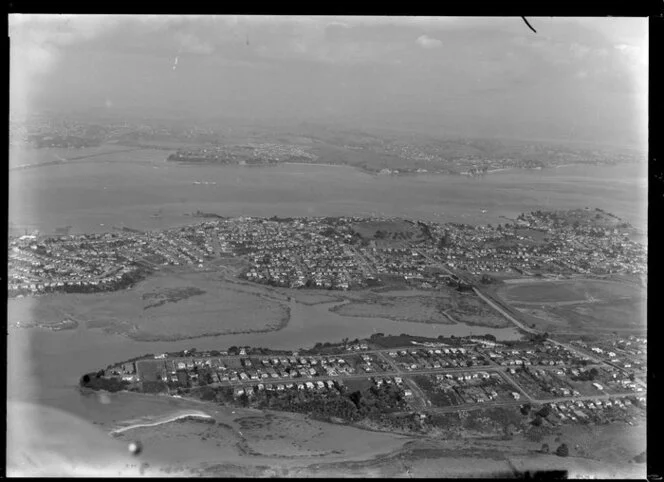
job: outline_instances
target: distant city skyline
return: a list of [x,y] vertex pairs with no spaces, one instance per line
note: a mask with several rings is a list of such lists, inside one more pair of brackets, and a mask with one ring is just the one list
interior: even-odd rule
[[28,113],[46,109],[64,112],[94,110],[121,116],[138,113],[145,116],[180,115],[207,117],[223,116],[276,121],[324,121],[352,127],[400,127],[423,132],[477,137],[492,136],[527,139],[549,139],[644,147],[647,142],[648,54],[648,24],[646,18],[528,18],[538,32],[532,32],[520,18],[310,17],[220,17],[11,15],[9,22],[11,41],[10,99],[12,111]]

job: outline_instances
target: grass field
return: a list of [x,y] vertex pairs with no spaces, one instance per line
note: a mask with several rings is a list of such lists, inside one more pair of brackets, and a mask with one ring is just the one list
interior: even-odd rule
[[136,362],[137,373],[142,381],[156,381],[160,379],[162,372],[166,366],[164,361],[160,360],[140,360]]
[[631,284],[619,283],[596,280],[571,280],[569,281],[547,281],[539,283],[532,283],[514,284],[503,287],[500,292],[501,297],[507,300],[522,303],[550,303],[576,301],[586,301],[591,297],[597,299],[609,301],[616,298],[631,297],[641,294],[639,288]]
[[569,280],[532,283],[507,284],[499,288],[497,294],[521,312],[525,321],[539,329],[552,332],[574,333],[621,332],[641,332],[645,330],[646,322],[646,290],[635,284],[598,280]]
[[394,247],[405,247],[408,242],[415,241],[424,237],[421,229],[415,224],[400,220],[388,221],[367,221],[353,224],[352,228],[364,238],[371,240],[376,240],[376,243],[379,248]]

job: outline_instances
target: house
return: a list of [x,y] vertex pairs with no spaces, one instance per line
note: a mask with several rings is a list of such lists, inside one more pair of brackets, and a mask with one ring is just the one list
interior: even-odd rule
[[512,392],[511,394],[512,396],[515,400],[519,400],[520,398],[520,394],[516,392]]
[[321,381],[317,381],[317,385],[318,389],[323,389],[325,387],[323,382]]
[[297,386],[298,390],[303,390],[305,387],[306,386],[302,383],[298,383]]
[[410,389],[406,389],[405,391],[404,389],[404,396],[409,397],[413,396],[412,395],[412,391]]
[[314,389],[314,384],[311,382],[306,382],[306,385],[307,389],[312,390]]

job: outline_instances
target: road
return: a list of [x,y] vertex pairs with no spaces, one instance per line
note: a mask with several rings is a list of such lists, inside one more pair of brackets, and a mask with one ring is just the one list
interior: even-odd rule
[[[382,352],[378,352],[383,361],[392,367],[392,371],[373,373],[361,373],[303,377],[283,378],[272,378],[256,380],[243,380],[222,382],[209,385],[213,387],[239,387],[249,385],[255,386],[259,383],[278,385],[276,384],[301,383],[334,380],[363,379],[370,377],[402,377],[404,384],[411,389],[413,396],[411,400],[416,410],[432,410],[443,413],[464,410],[503,406],[519,405],[526,401],[533,404],[555,403],[571,401],[617,398],[628,396],[646,396],[646,392],[628,392],[612,394],[602,393],[586,396],[575,396],[539,399],[533,397],[516,382],[507,372],[509,367],[499,366],[482,366],[412,371],[402,371],[390,357],[386,356]],[[447,407],[432,407],[427,396],[411,377],[415,375],[427,375],[434,374],[480,372],[480,371],[497,372],[504,380],[515,388],[524,398],[519,400],[500,401],[459,405]],[[192,389],[192,391],[200,390],[201,387]]]
[[[464,404],[446,407],[435,407],[426,409],[437,413],[453,413],[459,411],[469,411],[490,408],[514,406],[518,406],[523,404],[525,400],[510,400],[508,401],[499,401],[480,403],[468,404]],[[607,394],[591,396],[573,397],[567,397],[541,400],[535,399],[529,399],[527,402],[535,404],[559,403],[583,401],[587,401],[604,400],[614,398],[620,398],[635,394],[629,393],[627,394]],[[646,396],[644,391],[640,396]]]
[[[408,378],[404,378],[404,383],[409,386],[412,392],[417,404],[416,408],[423,409],[432,405],[428,398],[420,388],[412,379]],[[385,352],[378,352],[378,357],[382,359],[386,363],[391,366],[395,373],[402,375],[403,373],[394,360],[390,356],[385,356]]]
[[479,298],[480,298],[484,301],[495,310],[497,311],[512,323],[522,330],[529,333],[534,334],[541,334],[540,332],[525,325],[519,321],[506,311],[490,298],[484,294],[478,289],[473,286],[473,290]]
[[376,264],[374,259],[373,264],[366,259],[359,251],[348,245],[348,250],[354,257],[359,264],[363,267],[367,274],[372,275],[376,275],[376,271],[375,266]]
[[[539,335],[543,333],[527,326],[516,318],[502,307],[492,298],[473,285],[473,291],[480,298],[509,321],[523,331],[532,334]],[[587,358],[595,364],[614,367],[625,373],[631,373],[617,365],[605,361],[595,356],[577,348],[570,344],[559,341],[549,337],[547,341],[562,347],[583,358]],[[424,257],[432,264],[442,269],[449,274],[456,276],[463,281],[472,285],[472,284],[461,275],[452,271],[445,265],[437,262],[418,250],[418,253]],[[639,378],[635,378],[635,382],[642,386],[643,388],[647,388],[647,384]]]

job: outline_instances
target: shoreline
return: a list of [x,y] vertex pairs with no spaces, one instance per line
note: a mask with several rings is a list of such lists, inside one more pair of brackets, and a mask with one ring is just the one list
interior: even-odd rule
[[188,413],[183,413],[164,419],[153,422],[148,422],[138,423],[115,429],[108,433],[112,436],[130,430],[143,427],[153,427],[180,420],[192,418],[197,419],[202,419],[206,421],[211,420],[216,420],[210,415],[203,412],[186,412]]

